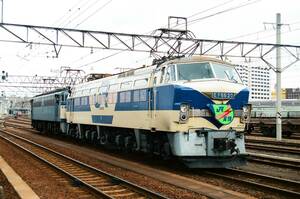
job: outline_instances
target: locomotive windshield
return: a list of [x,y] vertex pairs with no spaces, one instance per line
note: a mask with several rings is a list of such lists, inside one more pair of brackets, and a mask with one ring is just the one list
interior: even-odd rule
[[241,83],[241,80],[239,76],[234,68],[234,67],[218,63],[212,63],[213,68],[215,73],[216,78],[221,79],[228,80],[237,83]]
[[222,79],[229,81],[231,81],[237,83],[241,83],[240,77],[239,76],[234,68],[234,67],[218,63],[214,63],[205,62],[201,63],[197,63],[179,64],[177,66],[178,80],[184,80],[203,79],[209,79],[213,78]]
[[196,63],[182,64],[178,64],[177,67],[178,76],[178,80],[186,80],[199,79],[214,78],[214,75],[211,66],[208,62],[203,62],[205,63]]

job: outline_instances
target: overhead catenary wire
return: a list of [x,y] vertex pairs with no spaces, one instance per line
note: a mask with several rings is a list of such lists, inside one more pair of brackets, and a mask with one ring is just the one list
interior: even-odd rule
[[[208,8],[195,13],[187,17],[188,18],[192,18],[196,16],[207,12],[215,9],[226,5],[236,0],[230,0],[225,2],[224,2],[213,6]],[[179,25],[179,23],[174,22],[169,25],[171,25],[175,24],[175,27]]]
[[[219,7],[223,5],[225,5],[231,2],[233,2],[233,0],[230,0],[209,8],[202,11],[196,13],[190,16],[191,17],[198,15],[202,13],[204,13],[208,11]],[[120,51],[120,53],[115,53],[114,53],[109,56],[104,57],[104,59],[98,59],[94,61],[84,64],[80,65],[79,68],[80,68],[105,60],[105,59],[113,57],[115,55],[121,54],[121,52],[125,52],[124,51]],[[229,11],[237,9],[251,4],[256,3],[262,0],[255,0],[257,1],[247,3],[245,4],[239,4],[239,6],[231,7],[230,9],[226,9],[223,11],[229,12]],[[212,17],[216,15],[224,13],[224,12],[220,11],[222,12],[213,13],[215,14],[213,16],[209,15],[205,17],[209,18],[207,17]],[[84,57],[81,57],[78,61],[83,59]],[[85,57],[86,57],[90,55],[86,55]],[[200,19],[195,19],[198,20]]]
[[200,14],[202,14],[215,9],[228,4],[236,0],[230,0],[228,1],[227,1],[223,3],[216,5],[201,11],[195,13],[187,17],[187,18],[191,18]]
[[[219,11],[202,17],[195,19],[193,19],[189,21],[188,22],[189,25],[192,25],[202,20],[206,19],[222,14],[238,9],[244,7],[257,3],[263,0],[257,0],[253,1],[249,0],[248,1],[247,3],[242,3],[236,6],[231,7],[224,10]],[[183,24],[178,24],[178,26],[181,25]]]
[[76,28],[77,27],[89,19],[97,13],[104,8],[113,1],[111,0],[110,0],[105,3],[91,14],[89,15],[81,21],[74,27]]
[[[234,1],[236,0],[231,0],[224,2],[211,7],[200,11],[193,14],[187,17],[190,18],[196,16],[200,14],[202,14],[211,10],[218,8]],[[88,54],[83,56],[76,60],[71,63],[72,64],[73,64],[91,55],[91,53]],[[105,59],[98,59],[96,60],[95,61],[94,63],[94,61],[89,63],[87,65],[85,64],[78,67],[81,68],[84,66],[88,66],[88,65],[96,63]],[[116,55],[121,54],[119,53],[113,53],[112,56],[106,56],[108,58],[112,57],[113,55]],[[150,31],[149,31],[143,34],[150,34],[154,31],[152,30]],[[175,24],[176,24],[175,22],[170,25]],[[99,60],[98,62],[97,60]]]
[[[79,8],[77,9],[61,22],[58,26],[64,28],[72,23],[77,19],[78,19],[85,13],[92,8],[97,8],[95,11],[83,20],[78,23],[75,28],[93,16],[109,4],[112,0],[111,0],[107,2],[103,5],[101,3],[101,5],[98,9],[97,7],[99,6],[94,6],[100,2],[99,0],[94,1],[90,2],[90,0],[86,0],[88,1],[84,1],[79,4],[78,3],[78,2],[68,10],[72,10],[77,7]],[[47,55],[47,58],[51,56]],[[45,53],[48,54],[48,52]],[[37,56],[36,54],[35,58]],[[44,39],[43,37],[42,39]],[[86,9],[83,9],[84,8]]]
[[59,24],[59,27],[66,27],[71,23],[78,18],[83,14],[89,10],[93,6],[99,2],[99,0],[94,1],[88,0],[87,0],[83,2],[73,14],[69,15],[70,16],[66,18],[63,22]]
[[[81,3],[82,5],[82,0],[78,0],[72,7],[68,9],[66,13],[55,21],[53,24],[53,26],[57,24],[59,24],[63,21],[65,17],[69,17],[67,16],[71,13],[69,12],[73,12],[73,11],[76,7],[80,7]],[[91,0],[86,0],[89,1]]]
[[[91,0],[88,0],[84,1],[80,0],[78,1],[70,8],[69,8],[65,14],[54,22],[52,25],[55,26],[57,23],[58,25],[56,26],[60,27],[65,23],[64,21],[69,19],[74,13],[75,11],[75,13],[81,9],[80,7],[84,5],[86,5],[87,2]],[[28,53],[28,56],[24,55],[24,58],[28,57],[31,53]],[[73,10],[77,7],[79,8],[77,9],[73,12]],[[30,45],[26,45],[25,48],[26,48]],[[41,38],[40,34],[38,37]],[[63,18],[68,17],[65,19]],[[36,47],[38,48],[41,46]],[[16,53],[19,54],[19,53],[20,52]],[[39,53],[36,55],[37,56]],[[71,10],[71,14],[70,12]],[[42,39],[44,39],[43,37]],[[36,48],[35,50],[37,50]]]

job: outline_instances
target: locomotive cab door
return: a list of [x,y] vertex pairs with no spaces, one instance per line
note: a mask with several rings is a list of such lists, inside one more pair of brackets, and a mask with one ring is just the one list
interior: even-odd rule
[[148,96],[149,100],[148,113],[149,123],[150,129],[154,130],[155,131],[157,124],[156,126],[157,108],[157,88],[162,82],[163,84],[163,79],[165,72],[165,67],[158,69],[154,70],[154,71],[151,76],[152,76],[151,79],[149,87]]

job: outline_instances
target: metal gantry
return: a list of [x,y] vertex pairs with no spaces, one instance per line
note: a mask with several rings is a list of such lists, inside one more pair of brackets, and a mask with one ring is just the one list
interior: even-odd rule
[[79,83],[80,82],[84,81],[84,77],[79,75],[75,76],[70,75],[68,76],[40,76],[34,75],[36,76],[14,75],[8,75],[8,77],[4,80],[0,80],[0,90],[10,94],[24,92],[28,93],[32,95],[36,95],[45,92],[55,89],[64,87]]
[[101,31],[83,30],[64,28],[16,24],[0,23],[0,34],[2,38],[0,41],[23,43],[42,45],[48,45],[53,46],[57,57],[60,51],[63,46],[70,47],[76,47],[96,49],[105,49],[131,51],[157,53],[163,53],[175,55],[192,55],[190,54],[216,56],[223,58],[228,57],[260,58],[263,61],[275,71],[276,67],[268,61],[267,57],[276,51],[277,47],[285,50],[293,59],[292,64],[299,60],[300,46],[296,45],[292,45],[265,43],[243,42],[235,41],[200,39],[195,38],[192,33],[186,30],[164,29],[158,29],[155,34],[150,35],[121,33]]

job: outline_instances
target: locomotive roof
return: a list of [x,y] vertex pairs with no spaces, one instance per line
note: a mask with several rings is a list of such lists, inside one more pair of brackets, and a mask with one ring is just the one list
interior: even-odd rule
[[184,63],[191,62],[201,62],[206,61],[210,62],[225,63],[229,65],[233,65],[231,64],[215,58],[202,56],[193,56],[191,57],[178,58],[171,60],[167,61],[160,66],[155,65],[145,66],[140,68],[134,69],[121,73],[115,74],[111,76],[95,80],[83,83],[76,85],[72,88],[71,95],[73,97],[78,96],[85,95],[88,90],[101,87],[102,86],[107,86],[115,84],[118,84],[123,82],[130,81],[141,78],[147,78],[151,72],[157,68],[157,67],[161,67],[170,64]]
[[171,60],[167,61],[161,65],[175,64],[179,63],[194,62],[199,62],[208,61],[226,64],[234,66],[233,65],[233,64],[224,61],[216,58],[204,56],[191,56],[193,57],[188,57],[178,58]]
[[69,89],[67,88],[61,88],[57,89],[47,92],[34,96],[33,98],[35,98],[48,95],[61,92],[63,91],[67,91]]

